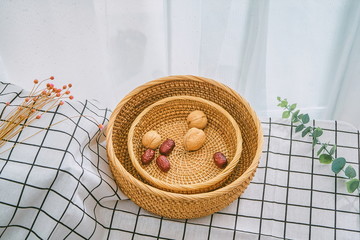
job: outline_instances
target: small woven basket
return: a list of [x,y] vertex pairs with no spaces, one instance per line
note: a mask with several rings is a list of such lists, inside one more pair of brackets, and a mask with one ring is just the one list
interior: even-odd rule
[[[139,206],[149,211],[164,217],[181,219],[202,217],[223,209],[240,196],[242,192],[246,189],[254,175],[258,165],[262,150],[263,137],[260,122],[255,113],[248,103],[234,91],[220,83],[210,79],[193,76],[171,76],[151,81],[135,89],[122,100],[113,111],[106,130],[107,140],[107,151],[110,168],[117,183],[123,192]],[[168,97],[184,95],[203,98],[219,105],[227,111],[235,120],[240,129],[243,142],[241,156],[239,162],[220,187],[212,191],[193,194],[175,193],[154,187],[145,182],[133,165],[129,155],[127,144],[130,127],[139,114],[154,103]]]
[[[240,129],[236,122],[229,113],[217,104],[209,101],[202,98],[190,96],[174,96],[159,100],[142,111],[133,122],[129,131],[128,138],[128,148],[130,158],[135,168],[145,181],[158,188],[172,192],[183,193],[194,193],[207,192],[218,188],[226,179],[236,166],[240,158],[242,147],[242,141]],[[141,164],[141,156],[146,149],[142,144],[141,140],[143,135],[150,130],[156,130],[162,137],[162,142],[168,138],[175,140],[176,146],[172,152],[168,157],[171,165],[170,171],[164,173],[159,169],[154,160],[148,165]],[[195,110],[200,110],[204,112],[208,119],[208,123],[204,131],[206,135],[206,139],[205,143],[199,150],[190,152],[185,150],[183,146],[183,138],[189,128],[186,121],[187,115]],[[220,169],[214,164],[213,155],[216,152],[222,152],[227,158],[229,163],[225,169]],[[160,154],[157,151],[155,158]]]

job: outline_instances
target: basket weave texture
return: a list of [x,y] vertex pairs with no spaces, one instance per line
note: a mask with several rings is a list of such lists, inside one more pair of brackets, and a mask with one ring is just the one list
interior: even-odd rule
[[[134,166],[140,175],[150,184],[158,188],[172,192],[185,193],[194,193],[207,192],[217,188],[223,183],[236,166],[240,158],[242,147],[242,141],[240,129],[236,122],[229,113],[217,104],[201,98],[190,96],[175,96],[162,99],[146,108],[133,122],[128,135],[128,148],[130,157]],[[176,146],[168,158],[171,164],[170,171],[165,173],[160,170],[154,160],[148,165],[141,164],[141,156],[146,149],[142,144],[141,140],[143,135],[150,130],[156,130],[162,137],[162,142],[168,138],[175,140]],[[183,138],[189,128],[185,118],[194,110],[200,110],[204,112],[208,119],[208,123],[204,131],[206,135],[206,139],[205,143],[199,150],[193,151],[186,151],[183,144]],[[220,169],[214,164],[213,155],[216,152],[222,152],[227,158],[229,163],[225,169]],[[161,154],[156,150],[156,157]]]
[[[255,173],[261,154],[263,138],[260,122],[255,113],[248,103],[233,90],[211,79],[193,76],[170,76],[151,81],[135,89],[122,100],[113,111],[106,131],[107,137],[107,151],[110,167],[117,183],[125,194],[137,204],[147,210],[164,217],[181,219],[190,218],[195,218],[211,214],[224,208],[240,196],[249,184]],[[182,95],[199,97],[218,104],[228,112],[235,120],[239,127],[243,141],[240,160],[226,180],[222,182],[220,187],[212,191],[192,194],[176,193],[154,187],[144,181],[132,163],[127,146],[128,134],[131,126],[134,121],[146,108],[160,100],[169,97]]]

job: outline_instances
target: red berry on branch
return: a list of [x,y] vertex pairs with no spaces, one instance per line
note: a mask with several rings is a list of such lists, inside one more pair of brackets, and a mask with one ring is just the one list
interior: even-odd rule
[[37,115],[36,118],[36,119],[40,119],[41,117],[41,115]]
[[36,79],[32,82],[34,82],[34,84],[38,84],[39,81]]
[[69,99],[72,100],[75,98],[71,95],[70,97],[69,95]]
[[52,76],[48,79],[53,80],[54,80],[54,76]]

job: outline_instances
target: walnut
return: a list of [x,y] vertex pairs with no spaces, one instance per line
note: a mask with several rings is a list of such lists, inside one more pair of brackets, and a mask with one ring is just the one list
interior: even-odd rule
[[192,128],[188,130],[188,131],[185,135],[183,141],[184,146],[185,150],[189,151],[193,151],[197,150],[201,148],[205,142],[206,138],[206,136],[203,130],[196,128]]
[[206,127],[208,121],[206,116],[205,113],[199,110],[195,110],[188,115],[187,120],[187,121],[189,128],[196,127],[194,128],[202,129]]
[[146,148],[155,149],[160,145],[161,141],[161,137],[156,131],[152,130],[144,134],[143,138],[142,139],[142,143]]

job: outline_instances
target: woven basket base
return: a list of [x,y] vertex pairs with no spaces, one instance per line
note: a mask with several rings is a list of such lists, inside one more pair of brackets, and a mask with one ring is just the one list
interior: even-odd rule
[[[194,76],[171,76],[149,82],[137,88],[122,100],[114,110],[107,127],[107,151],[110,167],[117,183],[125,194],[140,206],[149,211],[159,215],[171,218],[194,218],[208,215],[220,210],[228,205],[237,198],[247,187],[254,175],[262,152],[263,137],[260,122],[249,104],[234,91],[213,80]],[[181,194],[164,191],[150,186],[143,181],[132,164],[127,147],[127,137],[131,124],[140,113],[147,107],[163,98],[181,95],[186,95],[200,97],[218,104],[231,114],[240,128],[243,140],[243,147],[240,161],[221,188],[210,192],[195,194]]]

